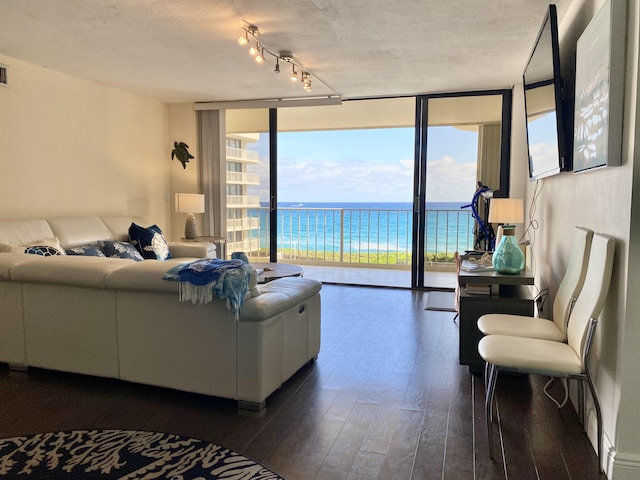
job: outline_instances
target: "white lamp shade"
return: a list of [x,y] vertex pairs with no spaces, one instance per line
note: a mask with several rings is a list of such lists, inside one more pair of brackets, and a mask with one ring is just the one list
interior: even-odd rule
[[205,213],[205,194],[192,194],[178,193],[175,197],[176,212],[181,213]]
[[511,224],[524,223],[523,206],[523,200],[515,198],[493,198],[490,203],[489,217],[488,220],[490,223]]

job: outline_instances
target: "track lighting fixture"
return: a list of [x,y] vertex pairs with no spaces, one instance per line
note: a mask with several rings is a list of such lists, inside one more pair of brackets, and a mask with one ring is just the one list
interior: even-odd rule
[[264,48],[260,46],[258,46],[258,50],[256,55],[255,58],[256,62],[261,63],[262,63],[265,61],[264,54]]
[[[275,64],[274,73],[280,73],[280,61],[291,64],[292,68],[290,78],[294,83],[298,78],[298,71],[300,71],[300,77],[304,90],[311,91],[311,73],[293,58],[290,52],[283,52],[275,53],[264,45],[259,39],[259,31],[258,27],[245,21],[243,26],[244,34],[238,38],[239,44],[244,46],[255,40],[255,44],[250,47],[249,52],[255,59],[257,63],[261,63],[265,62],[265,54],[269,55],[275,59]],[[337,92],[323,81],[315,77],[319,81],[330,90],[339,96]]]

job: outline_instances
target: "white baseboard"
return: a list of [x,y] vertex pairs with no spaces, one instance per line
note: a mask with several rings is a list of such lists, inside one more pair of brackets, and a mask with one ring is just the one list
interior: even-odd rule
[[605,471],[608,479],[615,480],[635,480],[640,478],[640,455],[636,454],[618,453],[612,450],[608,460],[608,467]]

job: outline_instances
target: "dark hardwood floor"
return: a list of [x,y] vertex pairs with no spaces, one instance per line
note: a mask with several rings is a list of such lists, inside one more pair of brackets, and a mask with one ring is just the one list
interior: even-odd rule
[[535,377],[500,377],[497,393],[499,412],[495,436],[497,461],[489,460],[485,426],[483,378],[458,365],[458,327],[452,313],[424,311],[425,293],[406,290],[327,285],[322,290],[322,348],[317,361],[306,366],[268,399],[266,409],[260,413],[238,411],[232,401],[118,381],[32,369],[26,373],[0,368],[0,438],[39,432],[80,429],[139,429],[174,433],[206,440],[240,451],[269,467],[288,479],[528,479],[605,479],[598,472],[597,459],[572,407],[558,408],[541,393],[546,379]]

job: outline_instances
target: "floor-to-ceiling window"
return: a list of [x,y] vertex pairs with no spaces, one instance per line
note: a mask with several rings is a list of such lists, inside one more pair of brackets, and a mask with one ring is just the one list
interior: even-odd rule
[[[503,167],[508,163],[508,122],[510,107],[510,91],[465,94],[349,101],[341,105],[325,106],[226,110],[226,147],[224,182],[227,252],[245,251],[250,258],[346,268],[357,267],[403,270],[407,272],[406,286],[418,288],[433,286],[431,277],[442,271],[453,271],[453,252],[475,248],[478,237],[478,225],[470,210],[460,208],[471,201],[479,181],[493,190],[503,189],[508,179]],[[384,275],[379,275],[379,284],[384,285]]]
[[508,196],[508,172],[510,141],[511,90],[499,91],[460,93],[441,95],[427,95],[418,98],[416,113],[416,139],[414,231],[414,254],[412,286],[418,288],[430,286],[430,273],[444,266],[451,266],[455,252],[477,249],[486,250],[491,249],[492,227],[487,221],[489,200],[493,195]]
[[269,209],[270,191],[269,184],[270,180],[269,129],[269,111],[265,109],[235,109],[226,111],[226,147],[225,170],[227,255],[240,250],[253,259],[268,259],[270,255],[269,229],[270,213]]

